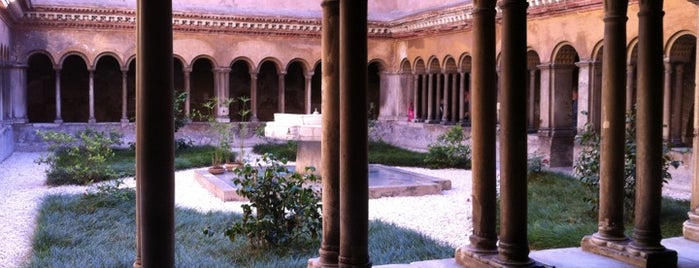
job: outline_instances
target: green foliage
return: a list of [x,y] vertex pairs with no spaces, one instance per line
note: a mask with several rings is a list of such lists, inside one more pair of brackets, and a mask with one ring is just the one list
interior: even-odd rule
[[211,155],[211,162],[212,166],[218,166],[221,164],[230,160],[232,154],[231,149],[231,145],[234,139],[232,123],[224,122],[219,122],[217,119],[215,114],[217,107],[228,107],[236,100],[232,99],[226,99],[220,100],[217,98],[213,98],[204,103],[202,112],[197,110],[193,111],[193,117],[209,122],[209,123],[216,133],[218,140],[216,145],[217,149]]
[[313,174],[314,168],[308,166],[304,173],[290,173],[286,166],[286,161],[279,161],[273,155],[264,154],[257,167],[247,164],[243,167],[234,171],[237,176],[234,181],[240,188],[236,191],[239,195],[248,199],[251,203],[241,205],[243,212],[243,219],[225,230],[225,235],[232,241],[238,236],[247,237],[249,243],[252,248],[286,245],[293,241],[310,237],[315,241],[321,229],[320,196],[318,190],[308,185],[318,181],[318,177]]
[[424,153],[416,152],[404,149],[380,140],[376,141],[370,141],[368,145],[368,159],[369,163],[397,166],[425,167],[427,165],[424,161],[426,154]]
[[277,156],[280,159],[286,159],[289,161],[296,161],[296,156],[298,145],[297,141],[288,141],[284,143],[260,143],[253,146],[253,152],[261,155],[267,153]]
[[531,155],[528,159],[528,173],[531,174],[544,172],[545,167],[548,165],[548,160],[543,155],[539,154],[533,154],[535,155]]
[[242,106],[238,113],[241,118],[241,122],[239,125],[239,155],[238,162],[243,163],[245,158],[245,140],[247,136],[248,132],[248,128],[247,123],[242,123],[247,120],[248,116],[251,111],[247,106],[251,98],[244,96],[239,97],[234,100],[240,102]]
[[189,124],[189,119],[186,114],[184,110],[184,105],[186,101],[187,97],[187,92],[181,92],[175,96],[174,101],[174,131],[177,132],[180,128],[184,127],[188,122]]
[[465,142],[466,138],[464,135],[463,128],[457,125],[452,127],[446,132],[438,136],[437,142],[429,145],[428,148],[428,154],[424,160],[428,167],[433,168],[459,168],[470,169],[471,165],[471,148]]
[[[588,202],[591,214],[597,214],[599,200],[600,164],[600,134],[596,132],[592,125],[588,122],[576,138],[576,142],[581,146],[582,150],[574,167],[574,172],[578,178],[588,190],[589,196],[584,200]],[[626,123],[624,157],[624,204],[625,210],[629,212],[625,215],[633,216],[635,199],[636,170],[636,155],[637,151],[636,142],[636,118],[635,111],[633,110],[626,114]],[[681,162],[673,160],[669,154],[669,147],[664,142],[663,147],[662,168],[663,174],[662,178],[665,183],[673,177],[668,171],[670,166],[677,168]]]
[[107,163],[114,155],[111,147],[121,143],[121,135],[115,132],[107,133],[90,129],[85,129],[73,135],[67,133],[52,131],[36,131],[42,140],[48,143],[49,154],[42,156],[34,162],[41,164],[47,164],[48,168],[46,172],[47,176],[47,184],[52,185],[79,184],[83,185],[95,182],[113,179],[119,176],[111,169]]

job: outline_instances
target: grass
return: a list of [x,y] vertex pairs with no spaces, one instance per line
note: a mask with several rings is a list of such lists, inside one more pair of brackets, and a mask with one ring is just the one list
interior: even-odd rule
[[[130,198],[126,200],[119,199],[112,195],[57,195],[47,196],[42,203],[36,232],[33,243],[33,252],[28,267],[131,267],[135,254],[135,207],[133,190],[127,190]],[[194,210],[177,208],[176,213],[176,267],[305,267],[308,259],[317,256],[320,241],[306,241],[275,249],[252,249],[247,246],[247,240],[241,239],[231,242],[221,234],[210,237],[202,233],[203,229],[210,227],[214,230],[222,230],[226,224],[241,218],[238,214],[221,212],[201,213]],[[369,247],[371,259],[374,264],[407,263],[412,261],[453,257],[454,249],[440,244],[418,233],[382,222],[372,221],[369,227]]]
[[[370,141],[368,147],[368,157],[369,163],[396,166],[427,167],[426,163],[424,161],[426,154],[424,153],[407,150],[382,141]],[[284,157],[290,161],[295,161],[297,146],[296,142],[289,142],[285,143],[272,143],[258,144],[253,147],[253,151],[259,154],[268,153],[272,153],[280,158]]]
[[[529,177],[528,202],[528,237],[531,249],[537,249],[571,247],[579,247],[582,236],[594,234],[597,230],[597,214],[590,211],[590,205],[584,201],[588,194],[580,182],[573,178],[563,175],[551,173],[534,173]],[[663,198],[661,212],[661,228],[663,237],[673,237],[682,235],[682,225],[686,218],[686,213],[689,207],[689,202]],[[627,235],[631,236],[633,222],[629,216],[625,224]]]
[[[209,166],[211,163],[211,156],[216,147],[210,146],[198,146],[179,150],[176,152],[175,165],[176,170]],[[108,165],[118,174],[123,177],[131,176],[135,176],[135,151],[131,149],[114,149],[115,156],[108,160]]]

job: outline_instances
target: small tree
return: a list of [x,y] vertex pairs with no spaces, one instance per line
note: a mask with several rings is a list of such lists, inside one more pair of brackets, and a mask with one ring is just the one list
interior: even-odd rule
[[471,167],[471,147],[464,142],[468,139],[464,135],[463,128],[457,125],[452,127],[446,132],[438,136],[436,143],[428,145],[428,154],[425,158],[425,163],[431,168],[444,168],[448,167],[470,169]]

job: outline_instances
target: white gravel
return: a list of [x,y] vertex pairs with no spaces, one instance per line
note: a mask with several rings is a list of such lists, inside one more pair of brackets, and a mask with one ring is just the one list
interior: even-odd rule
[[[471,171],[455,169],[433,170],[418,168],[402,168],[410,171],[452,180],[452,190],[444,191],[442,195],[434,195],[418,197],[399,197],[371,199],[369,203],[369,217],[420,232],[429,236],[444,244],[455,248],[467,244],[471,229]],[[80,193],[86,191],[86,187],[71,186],[49,187],[44,185],[45,180],[44,167],[34,164],[34,159],[39,157],[41,153],[25,153],[17,152],[0,164],[0,232],[4,236],[0,241],[0,268],[20,267],[26,261],[31,249],[31,241],[36,224],[37,209],[42,197],[48,194],[59,193]],[[241,212],[240,206],[241,202],[223,202],[201,187],[196,181],[192,170],[176,172],[176,203],[178,207],[191,208],[204,212],[209,211],[232,211]],[[130,178],[125,180],[127,185],[133,187],[136,183]],[[682,197],[689,195],[683,193]]]

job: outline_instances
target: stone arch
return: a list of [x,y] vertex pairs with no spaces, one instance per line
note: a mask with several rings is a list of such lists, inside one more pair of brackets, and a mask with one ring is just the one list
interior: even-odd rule
[[541,73],[538,67],[541,63],[539,55],[536,51],[530,49],[527,53],[527,69],[529,73],[526,80],[527,84],[526,85],[527,117],[527,129],[528,133],[535,133],[538,131],[540,123],[540,101]]
[[97,57],[94,72],[94,92],[95,120],[98,122],[119,122],[121,118],[122,104],[122,74],[120,61],[112,54],[104,54]]
[[319,59],[314,65],[313,74],[311,82],[311,110],[312,112],[316,111],[321,112],[322,104],[321,102],[322,98],[322,64]]
[[305,107],[306,75],[308,74],[307,65],[303,60],[296,59],[289,62],[286,69],[286,73],[284,77],[284,100],[285,113],[292,113],[301,114],[305,113]]
[[552,85],[551,94],[551,126],[552,130],[551,151],[551,167],[570,166],[573,164],[573,154],[575,130],[577,127],[577,92],[579,69],[575,64],[579,61],[578,53],[574,47],[567,43],[561,43],[554,51],[551,78]]
[[414,61],[414,73],[416,77],[417,88],[415,94],[415,117],[414,122],[422,122],[426,120],[427,116],[427,80],[427,71],[424,60],[418,56]]
[[[215,62],[208,57],[204,56],[202,57],[198,57],[194,59],[191,65],[190,82],[190,91],[189,96],[191,113],[194,114],[202,113],[206,116],[210,116],[208,113],[215,111],[210,111],[204,106],[207,102],[211,101],[217,97],[215,90],[214,79]],[[195,116],[191,119],[194,121],[205,121],[206,119],[199,116]]]
[[368,83],[367,94],[367,102],[368,112],[370,119],[378,119],[381,113],[381,108],[386,104],[385,95],[382,89],[382,74],[385,70],[385,63],[377,58],[373,60],[369,61],[367,68],[368,74],[367,79]]
[[627,92],[626,97],[626,110],[631,111],[636,104],[637,80],[637,68],[638,54],[638,37],[632,39],[627,48],[627,73],[626,88]]
[[427,67],[427,75],[428,73],[427,82],[427,110],[426,108],[427,116],[425,122],[430,123],[435,123],[440,120],[439,113],[439,105],[441,101],[441,94],[439,90],[437,90],[441,84],[441,65],[436,57],[433,56],[429,59]]
[[[252,90],[251,85],[252,80],[251,75],[251,71],[253,68],[249,59],[244,58],[240,58],[233,61],[230,66],[228,94],[229,98],[238,99],[241,97],[245,97],[249,98],[252,96],[251,91]],[[243,103],[237,101],[230,104],[229,109],[229,115],[230,121],[244,121],[240,113],[244,108],[251,109],[249,102],[247,107],[243,107]],[[244,119],[249,119],[249,116]]]
[[672,146],[689,146],[692,144],[693,128],[693,114],[694,104],[693,99],[695,87],[696,52],[697,38],[689,32],[684,31],[676,34],[670,39],[669,47],[667,48],[666,79],[670,80],[664,84],[671,87],[665,89],[665,95],[670,97],[669,102],[670,105],[664,111],[669,114],[669,120],[665,120],[669,128],[669,141]]
[[97,68],[97,66],[95,65],[99,64],[100,59],[107,57],[110,57],[117,61],[118,65],[120,68],[120,69],[125,65],[121,56],[114,52],[108,51],[105,52],[99,53],[95,58],[93,62],[94,62],[95,66],[93,66],[93,68]]
[[443,61],[443,81],[442,102],[440,106],[441,110],[441,124],[455,124],[460,119],[458,115],[460,106],[463,103],[459,101],[464,98],[459,97],[459,84],[458,67],[457,62],[451,55],[447,55]]
[[258,67],[257,82],[257,94],[258,98],[257,103],[259,121],[272,121],[274,113],[280,112],[284,112],[283,101],[279,99],[283,96],[279,93],[284,89],[280,83],[280,78],[283,79],[283,72],[280,71],[280,65],[278,60],[271,58],[262,61]]
[[27,83],[26,87],[27,93],[27,119],[29,123],[48,123],[52,122],[57,118],[56,109],[56,97],[55,90],[56,72],[54,68],[54,64],[50,54],[43,51],[35,51],[28,56],[27,61],[28,65],[27,72]]
[[410,61],[406,58],[405,58],[401,61],[400,68],[400,72],[403,73],[412,73],[412,69]]

